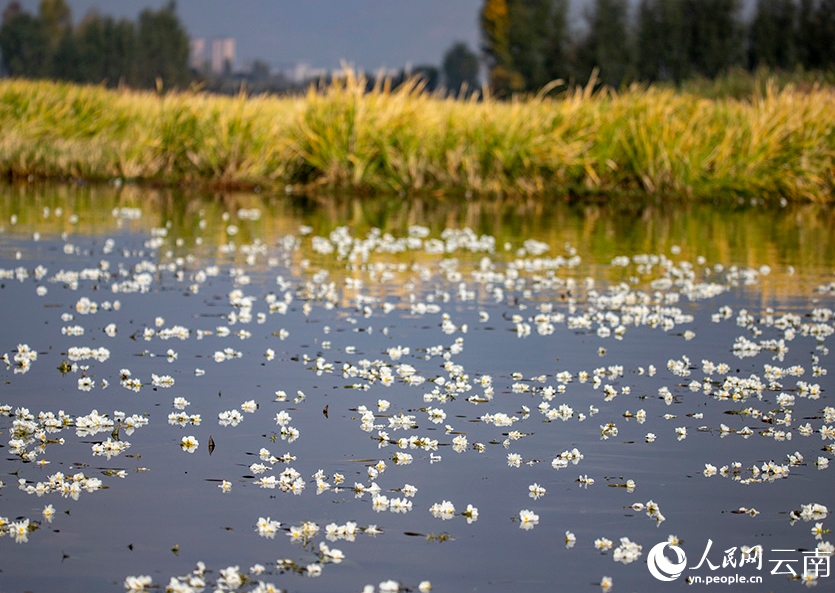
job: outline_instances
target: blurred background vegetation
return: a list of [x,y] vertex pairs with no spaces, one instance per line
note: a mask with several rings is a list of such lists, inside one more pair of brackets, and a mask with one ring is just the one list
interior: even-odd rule
[[628,0],[594,0],[583,13],[584,27],[574,27],[569,21],[570,0],[485,0],[480,18],[489,83],[495,93],[534,92],[556,79],[585,85],[596,68],[600,82],[613,87],[639,82],[679,85],[695,81],[690,90],[718,88],[705,82],[730,76],[739,83],[742,72],[755,73],[764,69],[771,72],[792,73],[802,81],[833,80],[832,74],[823,74],[835,65],[835,0],[759,0],[746,12],[741,0],[640,0],[637,4]]
[[[636,82],[668,85],[709,96],[723,95],[742,96],[761,89],[767,77],[804,86],[835,82],[835,0],[589,0],[585,3],[568,0],[485,0],[478,16],[483,46],[476,51],[460,41],[446,51],[441,64],[405,68],[391,78],[395,87],[410,77],[420,77],[429,92],[443,87],[456,93],[481,89],[483,75],[493,96],[507,97],[515,93],[536,93],[557,78],[569,86],[586,85],[594,72],[596,82],[617,88]],[[189,37],[173,1],[158,10],[144,9],[136,20],[118,19],[91,10],[75,23],[66,0],[41,0],[37,14],[27,13],[16,0],[8,3],[1,16],[0,47],[4,75],[138,88],[185,88],[194,84],[208,91],[238,93],[244,85],[249,92],[282,92],[303,90],[312,81],[294,82],[270,71],[265,61],[255,60],[246,72],[213,73],[189,67]]]

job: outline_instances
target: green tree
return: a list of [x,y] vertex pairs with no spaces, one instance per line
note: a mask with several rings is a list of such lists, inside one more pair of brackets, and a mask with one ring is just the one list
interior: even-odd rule
[[543,60],[545,76],[548,82],[558,79],[569,81],[573,76],[572,61],[570,56],[571,38],[568,25],[568,12],[569,4],[568,0],[552,0],[548,32],[543,49]]
[[189,54],[189,39],[176,14],[176,3],[172,0],[167,6],[157,11],[146,9],[140,14],[137,35],[137,83],[145,87],[154,87],[158,78],[165,87],[178,86],[185,86],[189,80],[188,60]]
[[266,62],[256,59],[251,65],[249,78],[254,82],[264,82],[270,78],[270,67]]
[[812,55],[811,57],[812,49],[809,37],[810,33],[814,27],[814,0],[800,0],[797,12],[797,28],[796,32],[798,59],[801,65],[807,69],[811,69]]
[[816,38],[818,42],[819,51],[819,64],[821,68],[832,69],[835,65],[835,0],[821,0],[816,13],[816,19],[817,31]]
[[682,0],[641,0],[638,11],[636,38],[636,68],[639,79],[649,81],[670,81],[678,83],[688,76],[686,24],[684,20]]
[[81,67],[81,60],[76,43],[76,39],[73,31],[67,31],[62,36],[50,60],[50,74],[53,78],[73,81],[78,82],[82,82]]
[[483,49],[488,69],[489,85],[496,96],[504,96],[524,89],[525,83],[524,78],[514,70],[510,47],[510,16],[507,2],[503,0],[486,0],[480,14],[480,22],[483,39]]
[[480,14],[480,22],[483,39],[482,49],[487,61],[488,68],[499,66],[507,68],[511,64],[509,34],[510,24],[508,6],[505,0],[486,0]]
[[796,25],[797,15],[797,8],[794,0],[758,0],[754,17],[749,30],[749,66],[753,69],[763,66],[773,69],[792,69],[797,63]]
[[136,72],[137,50],[136,28],[133,22],[127,19],[114,20],[110,17],[106,17],[103,22],[102,28],[107,57],[103,77],[108,85],[115,86],[121,83],[136,84],[137,80]]
[[825,69],[835,67],[835,0],[801,0],[798,21],[798,34],[800,59],[805,68],[812,69]]
[[743,55],[742,50],[742,28],[739,20],[740,0],[683,0],[684,19],[687,24],[686,40],[688,51],[687,59],[693,72],[711,79],[733,66],[741,64]]
[[547,49],[551,32],[551,0],[508,0],[509,27],[508,32],[509,47],[512,69],[520,74],[524,80],[525,90],[536,91],[550,81],[546,64]]
[[2,24],[4,24],[12,18],[17,15],[23,12],[22,6],[19,4],[21,3],[16,0],[11,1],[13,2],[9,2],[3,11],[2,16]]
[[59,44],[67,33],[72,32],[72,19],[71,10],[64,0],[40,0],[38,15],[47,36],[50,54],[54,53]]
[[618,86],[626,81],[632,70],[632,54],[629,35],[628,10],[627,0],[595,0],[593,7],[586,15],[589,29],[584,39],[580,41],[578,52],[578,67],[581,80],[588,78],[594,68],[598,68],[600,81],[611,86]]
[[418,65],[413,67],[410,75],[413,77],[418,78],[423,82],[425,90],[429,92],[435,91],[439,87],[441,75],[439,68],[432,65]]
[[50,68],[50,50],[48,37],[41,20],[23,11],[13,13],[4,21],[0,29],[0,52],[2,56],[3,68],[9,75],[14,76],[35,78],[48,76]]
[[83,82],[100,83],[105,79],[106,75],[107,62],[109,58],[105,37],[103,20],[96,10],[91,10],[85,15],[76,31],[75,37],[76,41],[76,50],[79,58],[78,79]]
[[444,55],[442,67],[447,88],[454,93],[458,93],[464,84],[471,91],[479,87],[478,77],[479,63],[478,56],[463,42],[455,42]]

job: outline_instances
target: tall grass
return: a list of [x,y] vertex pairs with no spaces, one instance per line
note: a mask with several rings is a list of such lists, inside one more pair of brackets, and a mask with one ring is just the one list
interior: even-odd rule
[[821,201],[832,200],[835,187],[835,90],[768,85],[743,99],[711,99],[663,88],[635,86],[621,92],[578,89],[547,97],[455,100],[425,92],[417,81],[392,89],[381,81],[368,93],[364,81],[348,71],[338,82],[300,97],[239,96],[231,98],[194,93],[151,93],[15,80],[0,81],[0,172],[12,177],[77,177],[94,180],[119,178],[166,185],[202,185],[219,188],[345,187],[362,192],[422,192],[533,196],[570,194],[616,196],[639,192],[666,198],[726,199],[738,196]]

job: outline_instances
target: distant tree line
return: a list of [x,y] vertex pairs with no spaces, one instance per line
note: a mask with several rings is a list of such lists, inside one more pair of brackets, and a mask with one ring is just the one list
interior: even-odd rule
[[[0,75],[30,78],[48,78],[113,86],[121,84],[137,88],[154,88],[159,80],[166,87],[184,87],[194,81],[209,92],[233,94],[245,88],[250,92],[292,93],[302,90],[312,83],[327,83],[330,77],[299,82],[290,80],[281,73],[273,73],[265,62],[257,59],[246,71],[215,74],[205,69],[191,69],[189,65],[189,37],[178,18],[174,1],[157,11],[147,9],[141,12],[137,21],[113,18],[91,10],[74,26],[70,8],[64,0],[41,0],[37,14],[33,15],[23,10],[19,2],[15,0],[8,3],[2,13],[0,28]],[[419,78],[424,89],[431,92],[443,87],[457,93],[462,89],[471,91],[479,88],[479,56],[459,41],[449,48],[440,67],[424,65],[403,69],[389,77],[389,85],[395,87],[410,79]],[[369,87],[374,85],[375,76],[367,75]]]
[[[448,89],[452,94],[480,89],[479,69],[486,65],[489,86],[498,97],[516,92],[535,92],[556,79],[584,85],[596,69],[600,81],[613,87],[636,81],[677,83],[697,77],[714,78],[733,68],[784,70],[835,70],[835,0],[757,0],[748,18],[743,18],[742,0],[594,0],[583,13],[581,23],[572,22],[570,0],[484,0],[479,16],[483,43],[481,58],[461,41],[450,46],[440,67],[427,65],[405,70],[392,77],[392,87],[415,75],[423,79],[425,90]],[[11,1],[3,11],[0,26],[0,66],[5,75],[33,78],[51,78],[87,83],[153,88],[160,80],[165,87],[183,87],[194,81],[213,92],[238,92],[243,87],[256,92],[291,92],[307,86],[270,72],[268,64],[257,60],[249,72],[228,73],[220,78],[189,69],[189,38],[177,15],[174,0],[159,10],[143,9],[136,21],[112,18],[91,10],[75,25],[66,0],[42,0],[36,15],[25,12],[18,1]]]
[[6,75],[31,78],[52,78],[82,83],[104,83],[112,87],[121,83],[136,87],[152,88],[160,81],[167,87],[186,86],[192,78],[189,69],[189,39],[176,14],[176,5],[174,1],[157,11],[147,9],[141,12],[136,22],[126,19],[117,20],[90,10],[74,27],[70,9],[64,0],[41,0],[37,16],[25,12],[17,1],[10,2],[3,11],[0,29],[0,51],[3,69]]
[[479,17],[490,87],[500,94],[522,91],[534,92],[555,79],[584,84],[596,68],[601,82],[614,86],[635,81],[679,83],[693,77],[714,78],[735,67],[753,70],[762,67],[778,70],[819,70],[835,68],[835,0],[756,0],[752,18],[743,19],[741,0],[640,0],[633,14],[629,0],[595,0],[583,14],[584,27],[571,26],[568,0],[485,0]]

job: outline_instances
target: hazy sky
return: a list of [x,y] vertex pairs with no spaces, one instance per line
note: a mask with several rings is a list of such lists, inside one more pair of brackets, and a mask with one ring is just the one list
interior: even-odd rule
[[[288,68],[298,62],[305,62],[314,67],[337,68],[344,59],[358,68],[372,71],[380,67],[398,68],[410,63],[440,65],[444,52],[457,40],[465,41],[476,52],[479,46],[478,15],[483,0],[178,0],[176,12],[191,37],[233,37],[236,41],[238,69],[257,57],[277,68]],[[66,0],[77,23],[90,8],[97,7],[100,13],[135,20],[144,7],[161,8],[168,0]],[[20,0],[25,10],[35,14],[40,0]],[[0,6],[8,5],[8,0],[0,0]]]

